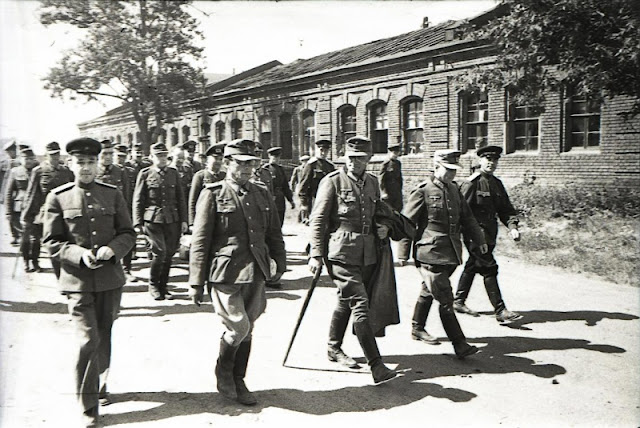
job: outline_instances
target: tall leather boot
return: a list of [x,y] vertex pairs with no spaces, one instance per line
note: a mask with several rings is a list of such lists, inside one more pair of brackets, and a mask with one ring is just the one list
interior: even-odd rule
[[237,398],[238,402],[245,405],[255,405],[257,401],[252,393],[247,388],[244,380],[246,373],[251,347],[251,341],[245,341],[240,344],[237,350],[233,370],[233,374]]
[[429,311],[433,302],[433,296],[425,297],[419,296],[415,306],[412,322],[412,328],[411,335],[412,339],[417,340],[436,345],[441,343],[437,339],[429,334],[425,329],[425,327]]
[[329,360],[340,364],[349,368],[358,368],[360,367],[356,361],[345,353],[341,348],[343,340],[348,324],[351,312],[347,302],[339,300],[336,308],[333,313],[330,325],[329,332],[328,350],[327,351]]
[[234,378],[234,370],[235,360],[238,348],[230,345],[221,337],[220,344],[219,356],[216,363],[215,372],[217,380],[217,390],[225,397],[233,400],[237,400],[236,384]]
[[31,256],[32,264],[36,272],[41,272],[41,269],[39,263],[39,258],[41,245],[40,240],[36,238],[32,242],[31,252]]
[[508,310],[502,298],[498,283],[496,276],[484,277],[484,282],[488,297],[495,310],[496,319],[502,323],[506,323],[520,319],[523,316],[518,313],[514,312]]
[[447,305],[448,306],[440,305],[440,316],[443,327],[453,346],[456,354],[459,359],[463,359],[478,352],[480,350],[476,347],[468,344],[457,319],[452,307]]
[[383,364],[377,345],[375,337],[368,321],[362,321],[354,323],[354,327],[357,337],[371,370],[375,385],[376,384],[389,380],[397,376],[397,372],[388,368]]
[[475,275],[475,273],[471,272],[463,271],[460,277],[457,288],[454,300],[454,309],[456,312],[463,313],[478,317],[479,315],[477,312],[467,307],[465,303],[470,291]]
[[20,249],[24,265],[24,271],[28,273],[32,272],[36,269],[31,268],[29,264],[30,259],[29,248],[29,241],[26,236],[24,236],[20,244]]

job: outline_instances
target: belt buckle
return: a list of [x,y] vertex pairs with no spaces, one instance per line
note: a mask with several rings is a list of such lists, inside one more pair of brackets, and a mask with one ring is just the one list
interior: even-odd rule
[[368,224],[364,224],[362,228],[362,234],[367,235],[370,233],[370,226]]

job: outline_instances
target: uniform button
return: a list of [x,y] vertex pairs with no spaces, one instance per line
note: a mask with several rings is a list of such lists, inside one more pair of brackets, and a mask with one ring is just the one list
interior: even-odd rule
[[92,223],[94,220],[95,222],[95,218],[91,218]]
[[100,247],[98,245],[94,245],[93,248],[97,249]]
[[88,205],[87,207],[90,209],[94,208],[93,207],[93,205]]
[[86,196],[91,196],[91,193],[90,192],[86,192]]
[[93,230],[92,235],[97,235],[97,233],[98,232],[94,231]]

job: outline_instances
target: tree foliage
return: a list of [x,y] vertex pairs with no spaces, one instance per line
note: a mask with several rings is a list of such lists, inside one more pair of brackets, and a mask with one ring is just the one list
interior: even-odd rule
[[84,37],[75,49],[64,52],[62,57],[44,79],[46,89],[50,90],[53,97],[76,99],[79,95],[89,100],[107,97],[120,99],[128,107],[138,125],[145,152],[151,142],[159,135],[163,124],[172,122],[179,114],[180,102],[202,93],[205,81],[201,66],[203,48],[196,43],[203,38],[196,20],[185,10],[190,1],[114,0],[105,1],[101,0],[41,0],[40,22],[46,26],[53,24],[67,24],[83,30]]
[[472,38],[492,40],[497,49],[496,67],[492,69],[477,68],[461,77],[461,86],[482,87],[490,86],[512,88],[517,94],[516,101],[528,100],[540,105],[544,100],[544,92],[567,88],[574,94],[598,101],[615,96],[626,95],[636,98],[632,114],[640,113],[640,0],[503,0],[498,9],[507,11],[483,27],[472,29]]

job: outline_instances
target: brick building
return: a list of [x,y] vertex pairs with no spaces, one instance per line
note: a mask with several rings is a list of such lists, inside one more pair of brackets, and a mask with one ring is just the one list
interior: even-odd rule
[[[508,184],[520,183],[524,176],[535,176],[538,183],[557,185],[576,183],[601,186],[638,187],[640,183],[640,116],[626,121],[623,114],[631,108],[634,99],[620,97],[598,105],[560,93],[548,93],[543,111],[539,112],[526,105],[513,105],[507,91],[464,91],[452,78],[475,66],[491,67],[494,61],[492,46],[482,41],[473,41],[460,37],[465,24],[481,25],[493,16],[494,10],[465,21],[450,21],[429,27],[427,19],[420,30],[286,64],[275,61],[209,85],[207,99],[185,100],[183,118],[164,127],[160,136],[169,146],[191,139],[199,140],[202,150],[211,142],[243,137],[259,141],[267,148],[276,145],[283,146],[283,159],[296,163],[298,158],[312,149],[314,140],[326,137],[334,142],[333,159],[340,157],[345,139],[357,134],[366,135],[374,142],[373,168],[383,158],[388,142],[401,142],[407,155],[402,158],[405,177],[421,178],[432,168],[431,157],[434,149],[455,148],[463,152],[462,162],[467,166],[462,175],[469,174],[476,144],[496,144],[506,149],[498,174]],[[99,118],[78,125],[83,135],[130,143],[138,138],[134,118],[121,107]]]

